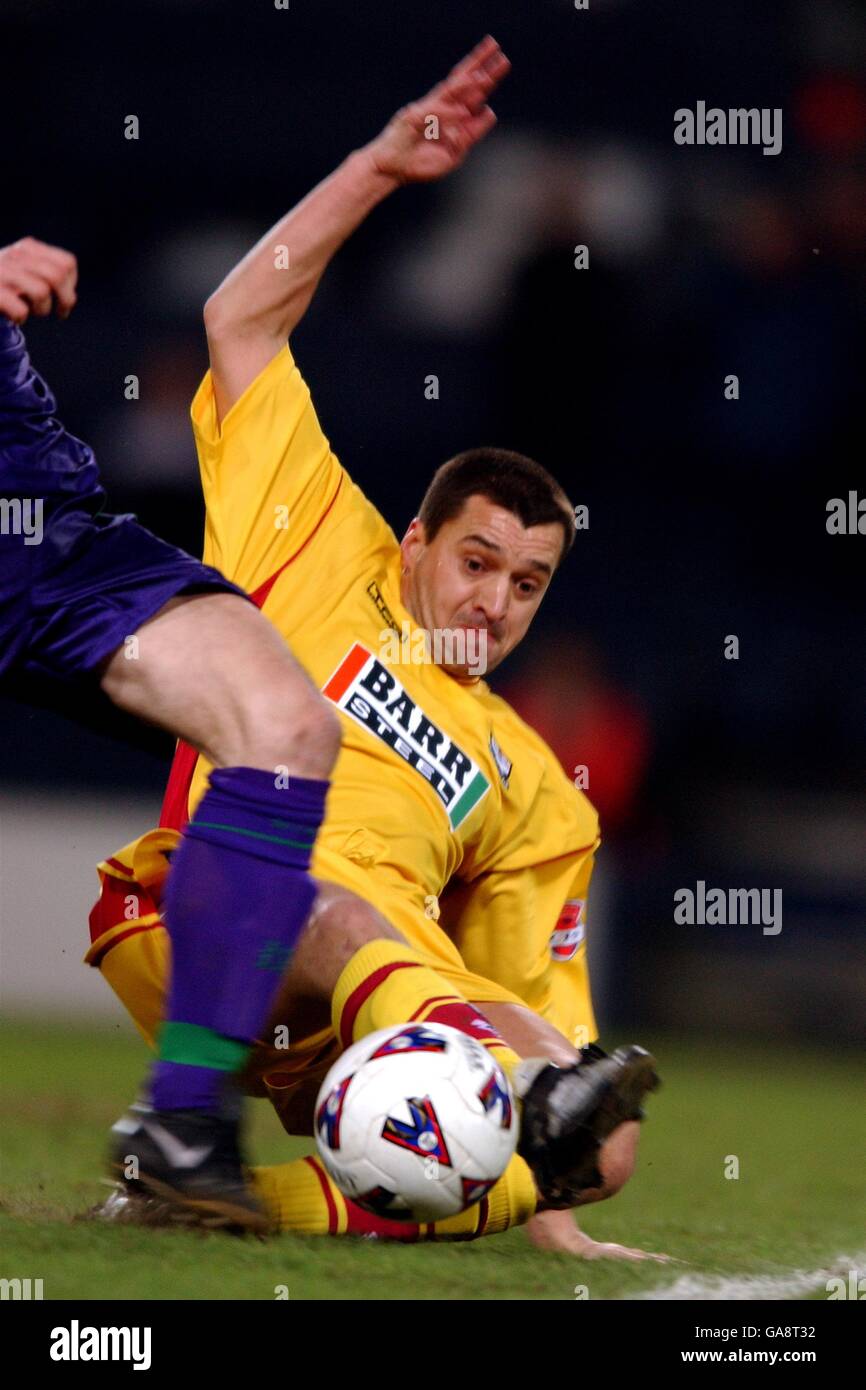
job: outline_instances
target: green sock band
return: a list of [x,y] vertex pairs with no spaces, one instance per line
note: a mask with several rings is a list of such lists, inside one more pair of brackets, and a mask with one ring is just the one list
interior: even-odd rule
[[236,1039],[229,1038],[203,1026],[180,1022],[165,1022],[160,1030],[158,1042],[159,1060],[227,1072],[234,1072],[240,1069],[251,1051],[250,1045]]

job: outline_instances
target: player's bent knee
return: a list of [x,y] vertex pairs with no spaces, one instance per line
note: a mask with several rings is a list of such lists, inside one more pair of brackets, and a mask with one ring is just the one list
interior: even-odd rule
[[348,959],[370,941],[385,939],[403,941],[401,934],[394,928],[369,904],[361,899],[354,897],[341,908],[335,903],[330,910],[333,917],[339,917],[341,933],[344,939]]
[[316,997],[330,999],[340,975],[358,951],[371,942],[384,939],[403,942],[404,938],[371,904],[334,884],[321,883],[317,900],[305,931],[293,957],[292,982],[297,991]]
[[312,687],[299,689],[296,684],[276,681],[267,689],[245,692],[244,705],[239,719],[240,729],[226,740],[218,760],[225,766],[231,761],[250,766],[262,766],[268,769],[282,767],[298,776],[327,778],[337,758],[341,736],[339,718],[329,704]]
[[367,902],[351,894],[336,896],[325,902],[315,919],[313,927],[320,939],[327,938],[330,946],[330,953],[345,965],[361,949],[372,941],[384,939],[403,940],[400,933]]

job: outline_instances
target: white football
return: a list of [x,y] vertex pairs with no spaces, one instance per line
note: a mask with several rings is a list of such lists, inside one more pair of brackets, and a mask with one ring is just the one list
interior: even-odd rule
[[428,1222],[454,1215],[482,1199],[506,1169],[517,1143],[518,1119],[509,1081],[499,1064],[478,1041],[450,1026],[427,1024],[408,1024],[373,1032],[344,1052],[325,1077],[316,1102],[315,1134],[323,1164],[342,1193],[370,1212],[399,1221]]

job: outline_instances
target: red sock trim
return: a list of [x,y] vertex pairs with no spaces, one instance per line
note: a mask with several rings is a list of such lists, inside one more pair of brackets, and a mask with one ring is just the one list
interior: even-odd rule
[[504,1040],[488,1019],[469,1003],[458,998],[440,1005],[432,1010],[424,1021],[428,1023],[439,1023],[453,1027],[484,1044],[494,1042],[502,1044]]
[[420,1239],[421,1229],[418,1225],[406,1222],[399,1222],[379,1217],[363,1209],[350,1199],[346,1198],[348,1219],[347,1234],[358,1235],[372,1235],[408,1243],[415,1242]]
[[311,1156],[307,1156],[304,1160],[316,1174],[326,1201],[328,1212],[328,1235],[334,1235],[338,1233],[339,1220],[337,1208],[332,1195],[326,1174],[318,1162]]
[[487,1196],[481,1199],[478,1226],[475,1235],[476,1237],[483,1235],[486,1229],[489,1216],[489,1204]]
[[343,1048],[347,1048],[353,1043],[353,1028],[359,1011],[368,998],[391,973],[401,968],[419,968],[417,962],[412,961],[398,962],[390,963],[375,970],[350,994],[343,1009],[340,1022],[340,1035]]
[[437,996],[424,1001],[420,1007],[410,1016],[409,1022],[414,1022],[422,1013],[433,1005],[454,1000],[456,997],[452,995],[446,996]]

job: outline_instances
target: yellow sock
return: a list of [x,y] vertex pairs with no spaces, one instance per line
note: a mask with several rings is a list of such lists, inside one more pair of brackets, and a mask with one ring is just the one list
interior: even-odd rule
[[428,1239],[438,1240],[455,1239],[470,1239],[503,1231],[513,1226],[524,1224],[535,1212],[537,1204],[537,1189],[530,1169],[524,1160],[515,1154],[502,1176],[483,1200],[455,1216],[441,1220],[426,1228]]
[[253,1183],[260,1198],[280,1231],[311,1235],[372,1235],[401,1241],[473,1239],[485,1234],[493,1234],[527,1221],[535,1212],[537,1199],[534,1181],[526,1163],[515,1154],[503,1175],[482,1201],[453,1217],[422,1225],[392,1221],[367,1213],[340,1193],[317,1157],[308,1157],[285,1164],[259,1167],[252,1170]]
[[372,941],[359,949],[344,968],[337,982],[332,999],[332,1017],[334,1030],[344,1049],[364,1036],[379,1029],[411,1022],[441,1023],[455,1027],[471,1036],[490,1050],[510,1078],[520,1059],[482,1014],[476,1009],[410,947],[393,941]]
[[346,1234],[348,1225],[346,1200],[333,1183],[318,1159],[312,1156],[283,1164],[252,1168],[253,1186],[278,1230],[311,1235]]

